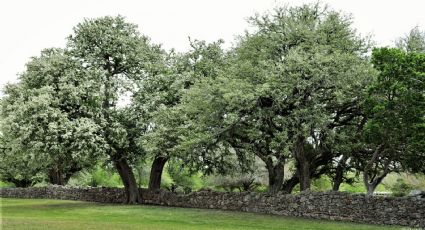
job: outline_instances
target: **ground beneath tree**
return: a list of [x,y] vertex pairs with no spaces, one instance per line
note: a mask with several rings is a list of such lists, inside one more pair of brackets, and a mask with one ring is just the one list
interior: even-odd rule
[[138,205],[136,206],[104,204],[74,201],[31,199],[1,199],[1,229],[143,229],[156,230],[171,229],[175,230],[198,229],[293,229],[301,230],[306,229],[333,229],[337,230],[348,229],[399,229],[401,227],[365,225],[341,222],[310,220],[267,215],[214,210],[176,208]]

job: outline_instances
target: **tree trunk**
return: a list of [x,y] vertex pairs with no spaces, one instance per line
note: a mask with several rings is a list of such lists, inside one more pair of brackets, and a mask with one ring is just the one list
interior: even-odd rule
[[343,155],[342,159],[338,162],[338,165],[336,169],[335,176],[333,179],[333,185],[332,190],[335,191],[339,191],[340,185],[342,184],[344,177],[344,170],[347,159],[346,155]]
[[366,184],[365,184],[367,191],[367,195],[369,196],[373,195],[376,188],[378,184],[376,183],[368,183]]
[[379,157],[384,150],[385,147],[384,144],[380,144],[375,150],[370,160],[366,165],[363,171],[363,181],[365,186],[367,190],[367,194],[368,196],[373,195],[374,191],[376,188],[382,181],[389,172],[390,159],[387,159],[385,163],[384,164],[384,168],[382,174],[378,175],[378,172],[372,174],[371,171],[374,165],[377,161]]
[[300,190],[303,191],[310,190],[311,183],[310,172],[308,162],[306,162],[301,166],[300,181]]
[[160,156],[156,156],[152,164],[148,189],[151,191],[159,190],[161,185],[161,181],[163,169],[165,164],[168,160],[168,158],[166,157]]
[[56,185],[65,185],[65,183],[61,170],[56,167],[50,169],[48,174],[49,180],[50,183]]
[[269,187],[268,189],[270,194],[275,194],[280,191],[281,191],[283,187],[284,175],[284,164],[283,162],[279,162],[275,165],[271,164],[270,163],[266,165],[267,171],[268,169],[269,183]]
[[124,202],[127,204],[133,204],[142,203],[142,199],[140,194],[138,188],[135,177],[131,168],[126,159],[122,158],[120,159],[115,161],[115,166],[121,178],[125,188],[126,201]]
[[305,142],[304,141],[304,137],[298,137],[296,142],[295,145],[295,155],[298,165],[299,170],[300,190],[302,191],[309,190],[310,188],[311,182],[310,167],[310,163],[306,155],[304,147]]
[[369,196],[373,195],[374,192],[377,187],[383,180],[387,174],[386,170],[384,173],[377,177],[371,180],[369,180],[369,174],[368,176],[365,172],[363,176],[364,184],[367,190],[367,195]]
[[283,191],[288,194],[292,193],[293,190],[296,185],[300,182],[299,178],[299,174],[297,171],[290,179],[286,180],[283,186]]
[[339,173],[339,171],[335,172],[337,173],[334,179],[333,178],[333,183],[332,190],[335,191],[339,191],[340,185],[341,185],[343,180],[342,173]]
[[81,171],[82,167],[72,166],[65,172],[63,171],[60,166],[57,165],[55,166],[49,170],[48,175],[49,181],[51,184],[58,185],[66,185],[71,177],[76,173],[80,171]]

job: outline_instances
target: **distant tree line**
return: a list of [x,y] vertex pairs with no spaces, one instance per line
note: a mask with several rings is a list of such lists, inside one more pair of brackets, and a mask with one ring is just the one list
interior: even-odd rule
[[340,184],[353,182],[353,177],[362,177],[368,194],[372,194],[385,177],[392,172],[425,173],[425,34],[416,28],[398,41],[395,48],[374,48],[369,38],[359,36],[353,27],[351,18],[319,4],[298,6],[277,8],[270,14],[253,16],[250,21],[255,29],[238,37],[233,47],[224,50],[221,40],[210,43],[203,41],[190,41],[191,49],[183,53],[164,50],[138,31],[136,25],[126,22],[122,16],[87,19],[75,27],[64,48],[47,48],[28,62],[17,83],[6,85],[1,101],[0,140],[0,180],[12,182],[19,187],[31,186],[38,181],[47,179],[52,184],[65,185],[71,176],[82,170],[95,167],[99,162],[113,166],[122,180],[129,204],[142,202],[135,175],[139,162],[149,159],[152,163],[148,189],[155,190],[160,189],[163,167],[171,160],[192,173],[215,174],[228,174],[234,172],[249,176],[256,170],[255,163],[261,161],[268,173],[268,191],[291,193],[298,184],[302,191],[310,189],[312,180],[325,176],[331,178],[334,190],[339,190]]

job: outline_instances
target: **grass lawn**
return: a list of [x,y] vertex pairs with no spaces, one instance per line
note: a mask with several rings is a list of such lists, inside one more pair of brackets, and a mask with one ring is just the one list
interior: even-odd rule
[[237,212],[213,210],[177,208],[139,205],[135,206],[123,205],[104,204],[74,201],[31,199],[1,199],[1,229],[123,229],[147,229],[151,230],[174,229],[245,229],[295,229],[299,230],[304,229],[333,229],[337,230],[348,229],[401,229],[398,227],[365,225],[342,222],[310,220],[298,218],[293,218]]

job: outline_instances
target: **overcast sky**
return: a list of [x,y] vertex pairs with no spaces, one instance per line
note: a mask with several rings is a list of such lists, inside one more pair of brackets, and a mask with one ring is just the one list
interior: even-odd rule
[[[52,47],[64,47],[65,39],[71,32],[73,27],[84,19],[109,15],[115,16],[119,14],[125,16],[128,21],[139,25],[140,32],[150,37],[154,43],[161,43],[165,49],[174,48],[181,52],[189,49],[188,37],[210,41],[222,38],[230,45],[235,36],[241,34],[248,26],[246,19],[257,12],[262,13],[279,5],[299,5],[303,3],[317,1],[303,0],[175,0],[157,0],[153,1],[135,0],[70,0],[66,1],[50,0],[25,1],[21,0],[6,0],[0,2],[0,26],[2,33],[0,37],[0,85],[1,89],[8,82],[16,81],[18,73],[23,71],[30,57],[38,55],[42,49]],[[372,34],[375,42],[381,46],[392,45],[396,38],[404,35],[415,26],[420,26],[423,31],[425,28],[425,0],[321,0],[332,8],[350,14],[354,17],[354,27],[363,35]]]

